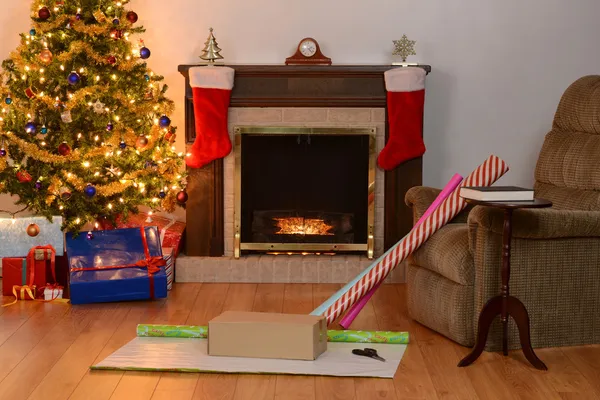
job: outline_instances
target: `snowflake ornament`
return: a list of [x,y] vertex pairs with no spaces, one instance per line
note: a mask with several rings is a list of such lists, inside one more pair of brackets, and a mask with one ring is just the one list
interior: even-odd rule
[[402,58],[402,62],[406,62],[407,57],[410,55],[416,55],[414,48],[416,41],[408,39],[406,35],[403,35],[401,39],[393,41],[395,47],[393,55],[398,55]]
[[92,106],[93,107],[93,111],[97,114],[101,114],[105,112],[105,104],[101,102],[99,101],[101,100],[97,100]]
[[116,177],[120,175],[120,170],[118,167],[114,167],[111,163],[111,166],[104,169],[108,170],[107,171],[106,175]]

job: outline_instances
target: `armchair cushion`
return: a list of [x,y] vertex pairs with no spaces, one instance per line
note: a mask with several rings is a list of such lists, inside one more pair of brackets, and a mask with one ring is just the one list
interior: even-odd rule
[[467,224],[450,224],[443,227],[439,230],[422,246],[412,255],[412,263],[429,270],[435,272],[456,283],[463,285],[472,285],[474,281],[474,267],[473,258],[469,250],[468,237],[468,228]]
[[[600,237],[600,211],[560,210],[550,208],[546,209],[527,209],[515,210],[513,214],[512,238],[539,239],[570,238],[581,237]],[[483,228],[498,234],[502,235],[504,214],[502,210],[483,206],[476,206],[469,215],[469,225],[476,224]]]

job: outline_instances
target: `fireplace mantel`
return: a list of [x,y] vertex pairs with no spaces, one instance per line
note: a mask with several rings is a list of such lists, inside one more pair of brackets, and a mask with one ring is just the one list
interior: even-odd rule
[[[388,65],[289,66],[283,65],[227,65],[235,70],[235,83],[231,95],[231,107],[326,107],[331,108],[344,107],[387,108],[384,72],[395,67]],[[189,170],[187,216],[186,255],[191,256],[209,256],[218,257],[224,255],[223,160],[217,160],[202,168]],[[422,158],[417,158],[403,164],[391,171],[385,172],[385,212],[384,245],[386,250],[410,231],[413,222],[411,210],[404,204],[404,196],[407,190],[422,183]],[[197,65],[179,65],[178,70],[185,78],[185,135],[187,143],[194,143],[195,133],[193,103],[188,71]],[[429,73],[432,69],[427,64],[414,67],[423,68]],[[388,132],[387,111],[386,114],[386,141]]]

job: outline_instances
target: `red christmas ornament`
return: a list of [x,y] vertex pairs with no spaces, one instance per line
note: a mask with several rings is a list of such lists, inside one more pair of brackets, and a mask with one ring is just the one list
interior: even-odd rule
[[183,190],[179,192],[176,197],[177,202],[181,204],[185,204],[187,202],[188,198],[188,194]]
[[127,20],[132,24],[136,23],[138,20],[138,14],[133,11],[129,11],[126,15]]
[[36,95],[32,88],[31,87],[27,87],[29,88],[25,89],[25,93],[28,98],[32,99],[36,97]]
[[117,61],[115,56],[112,55],[108,57],[107,60],[109,64],[114,65],[116,62]]
[[50,12],[48,8],[47,7],[43,7],[38,11],[38,15],[41,20],[47,20],[50,16]]
[[71,152],[71,148],[65,141],[58,146],[58,153],[63,156],[68,156]]
[[175,132],[171,131],[168,131],[165,135],[165,140],[167,140],[167,142],[171,143],[171,144],[175,142],[176,138],[176,136]]
[[117,29],[112,29],[110,33],[110,37],[116,40],[120,39],[123,37],[123,33],[121,30]]
[[17,170],[16,176],[19,181],[19,182],[24,183],[30,182],[32,179],[32,177],[27,171],[23,170],[19,170],[18,172]]

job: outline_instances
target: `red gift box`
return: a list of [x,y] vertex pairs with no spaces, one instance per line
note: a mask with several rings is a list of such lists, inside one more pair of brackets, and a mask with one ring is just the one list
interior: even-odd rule
[[[2,265],[3,274],[2,285],[2,292],[4,296],[13,296],[13,286],[21,287],[26,286],[43,290],[52,277],[52,282],[56,282],[55,273],[55,251],[52,246],[39,246],[32,248],[29,252],[27,258],[2,258]],[[35,293],[37,298],[40,293]]]
[[156,226],[159,231],[161,247],[164,248],[174,248],[174,257],[177,257],[181,249],[183,234],[186,226],[185,222],[174,220],[176,219],[157,216],[141,213],[139,214],[129,215],[127,222],[123,222],[120,218],[117,223],[117,228],[134,228],[144,226]]

